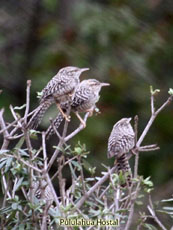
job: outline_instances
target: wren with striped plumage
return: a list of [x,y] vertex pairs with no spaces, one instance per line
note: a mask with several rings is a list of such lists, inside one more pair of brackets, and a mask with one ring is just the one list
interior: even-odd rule
[[[45,205],[47,205],[46,210],[46,229],[54,230],[53,226],[51,226],[51,219],[49,214],[49,210],[52,209],[54,209],[53,203],[54,201],[54,197],[50,187],[45,180],[42,180],[42,183],[38,182],[40,181],[33,181],[33,188],[34,200],[37,199],[37,202],[45,202]],[[42,222],[42,214],[39,214],[38,216],[39,222],[38,224],[41,228]],[[43,206],[43,210],[45,209]]]
[[135,142],[135,134],[133,129],[130,123],[131,119],[132,118],[123,118],[117,122],[113,127],[112,131],[108,140],[108,152],[107,154],[108,158],[115,157],[116,159],[117,170],[118,174],[122,171],[123,174],[128,174],[126,184],[128,184],[128,186],[131,186],[131,180],[132,176],[130,167],[129,162],[128,162],[126,153],[127,153],[134,148]]
[[[95,110],[95,105],[98,101],[100,96],[99,97],[99,93],[102,87],[105,86],[109,86],[109,83],[102,83],[95,79],[89,79],[81,82],[76,88],[73,99],[70,106],[71,106],[71,110],[74,112],[79,119],[82,124],[83,124],[84,128],[86,124],[80,116],[79,113],[84,112],[90,112],[90,116],[92,115],[94,108]],[[53,124],[49,126],[49,127],[46,132],[47,140],[54,132],[53,125],[57,130],[64,118],[60,112],[53,122]],[[69,103],[61,103],[61,108],[65,113],[69,106]]]
[[[89,70],[88,68],[81,68],[69,66],[61,69],[59,71],[48,83],[44,89],[43,88],[41,97],[40,101],[40,104],[29,121],[28,126],[30,128],[36,129],[39,124],[41,121],[47,109],[54,103],[56,103],[59,110],[63,113],[59,104],[63,102],[70,101],[73,96],[74,91],[77,86],[79,83],[79,78],[82,72]],[[64,118],[68,119],[66,116]]]

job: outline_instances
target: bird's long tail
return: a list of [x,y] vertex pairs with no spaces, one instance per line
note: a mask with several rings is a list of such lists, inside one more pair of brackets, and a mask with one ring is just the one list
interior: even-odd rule
[[47,100],[45,101],[39,105],[35,112],[29,121],[28,126],[31,129],[36,129],[40,123],[44,115],[47,110],[53,103],[53,101],[51,100]]
[[55,119],[54,119],[52,123],[48,128],[46,132],[46,139],[49,139],[51,135],[52,136],[55,132],[54,128],[57,130],[64,119],[64,117],[60,111],[58,115]]
[[122,172],[123,175],[125,176],[126,182],[121,184],[122,188],[123,187],[127,186],[130,187],[132,183],[132,175],[130,166],[127,158],[126,153],[125,153],[120,157],[118,158],[116,163],[117,165],[117,170],[119,175]]

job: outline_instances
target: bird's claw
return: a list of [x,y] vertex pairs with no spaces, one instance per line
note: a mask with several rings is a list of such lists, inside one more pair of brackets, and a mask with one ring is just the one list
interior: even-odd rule
[[67,122],[70,122],[71,120],[71,116],[69,116],[65,115],[64,117]]
[[86,124],[82,119],[81,123],[84,129],[86,126]]

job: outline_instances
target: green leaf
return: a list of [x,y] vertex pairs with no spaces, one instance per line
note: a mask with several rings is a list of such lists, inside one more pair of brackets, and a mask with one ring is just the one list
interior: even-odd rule
[[26,107],[26,104],[25,104],[21,106],[18,106],[14,107],[14,110],[21,110]]
[[37,92],[37,98],[39,98],[39,100],[42,96],[43,94],[42,90],[41,92]]
[[142,181],[144,185],[146,185],[150,187],[153,187],[153,183],[150,179],[150,177],[148,177]]
[[25,138],[26,137],[21,137],[17,144],[16,143],[15,149],[20,149],[22,146],[24,142]]
[[171,87],[168,92],[168,94],[173,95],[173,89]]
[[122,173],[122,169],[119,174],[119,180],[120,184],[122,184],[126,183],[126,178],[123,172]]
[[82,168],[80,164],[76,161],[71,161],[72,164],[76,167],[77,167],[77,169],[79,172]]
[[72,205],[73,204],[70,204],[64,207],[61,208],[65,211],[69,211],[71,209]]
[[30,132],[30,137],[35,140],[37,140],[38,136],[37,138],[37,134],[40,134],[42,132],[38,131],[37,131],[33,129],[31,129]]
[[152,86],[150,86],[150,91],[151,95],[155,95],[159,93],[160,91],[160,89],[155,89],[154,91]]
[[18,228],[20,229],[18,230],[24,230],[25,229],[25,225],[24,224],[20,224]]
[[112,180],[114,185],[117,184],[119,178],[118,174],[114,173],[112,175]]
[[150,224],[145,223],[143,226],[150,230],[156,230],[158,229],[154,226]]
[[99,216],[101,214],[101,210],[95,210],[91,208],[90,212],[94,218],[94,216]]
[[53,146],[53,148],[58,150],[62,152],[63,153],[65,153],[65,151],[63,147],[60,148],[59,146]]
[[82,152],[82,149],[79,147],[75,147],[74,150],[79,156]]
[[0,165],[0,169],[3,168],[6,163],[6,158],[5,160],[1,161]]
[[94,173],[95,175],[96,167],[92,167],[92,166],[89,162],[84,159],[82,160],[84,168],[93,175]]
[[11,157],[9,157],[6,162],[6,164],[4,172],[7,172],[11,167],[13,160],[13,158]]
[[105,206],[104,202],[103,202],[97,198],[95,198],[96,201],[104,207]]
[[87,178],[84,180],[89,181],[94,181],[96,180],[92,177],[93,178]]
[[18,208],[18,203],[13,203],[11,206],[13,210],[17,210]]
[[173,215],[173,212],[171,212],[164,210],[157,210],[157,212],[158,212],[169,215]]
[[4,153],[10,152],[8,151],[10,150],[0,150],[0,155]]
[[77,177],[71,163],[70,161],[69,164],[70,170],[73,176],[73,178],[77,179]]
[[173,211],[173,207],[163,207],[164,211],[165,210]]
[[25,155],[25,157],[29,157],[29,154],[23,149],[18,149],[20,154],[20,155],[24,157]]
[[171,199],[164,199],[160,201],[162,202],[173,202],[173,198],[169,198]]
[[141,201],[136,201],[135,203],[138,205],[143,205],[143,202]]
[[15,185],[14,189],[15,193],[22,184],[24,178],[22,176]]

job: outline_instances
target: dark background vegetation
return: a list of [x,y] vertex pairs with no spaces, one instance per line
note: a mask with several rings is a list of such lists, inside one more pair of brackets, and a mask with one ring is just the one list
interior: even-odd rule
[[[78,140],[86,144],[90,154],[88,160],[91,164],[96,166],[98,174],[103,168],[101,164],[113,165],[113,160],[107,160],[107,140],[114,123],[123,117],[134,117],[137,113],[139,117],[139,134],[143,130],[150,115],[150,98],[149,85],[162,90],[158,96],[156,104],[161,104],[166,100],[169,87],[173,87],[173,0],[100,0],[96,1],[78,0],[1,0],[0,6],[0,87],[3,91],[0,101],[0,107],[5,107],[6,120],[12,120],[9,109],[10,104],[18,106],[25,103],[25,91],[27,78],[32,80],[31,97],[31,110],[39,104],[36,95],[57,72],[60,68],[70,65],[82,67],[89,67],[90,71],[82,75],[81,79],[90,78],[95,78],[102,81],[109,82],[112,86],[102,89],[100,100],[98,104],[101,114],[89,118],[86,129],[81,132],[70,144],[74,145]],[[145,140],[145,144],[158,143],[161,149],[155,152],[141,153],[139,165],[140,173],[146,177],[151,175],[158,192],[164,197],[171,193],[173,170],[173,119],[172,105],[160,114]],[[39,129],[44,130],[49,126],[49,117],[56,117],[57,111],[54,107],[46,115]],[[48,142],[48,154],[52,153],[52,146],[58,142],[55,137]],[[77,128],[78,120],[73,116],[70,128]]]

